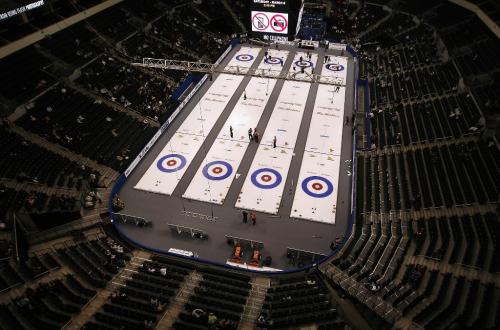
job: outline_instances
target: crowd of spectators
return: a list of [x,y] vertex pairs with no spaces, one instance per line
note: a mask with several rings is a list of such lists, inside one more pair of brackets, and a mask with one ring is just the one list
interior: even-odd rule
[[20,182],[29,182],[35,184],[42,184],[50,186],[81,189],[83,180],[88,180],[93,172],[84,166],[53,153],[25,139],[14,133],[9,132],[2,126],[0,126],[0,151],[4,156],[0,161],[0,176],[3,178],[14,179]]
[[[468,327],[491,328],[496,323],[486,316],[493,312],[487,304],[495,300],[495,290],[491,290],[492,285],[458,276],[450,282],[451,276],[436,269],[431,270],[421,264],[403,263],[404,255],[424,256],[446,264],[456,264],[482,268],[485,271],[495,272],[498,265],[493,261],[498,257],[492,248],[495,244],[500,229],[497,214],[489,213],[484,215],[476,214],[471,216],[430,218],[425,220],[401,221],[377,224],[364,224],[359,238],[347,253],[334,260],[334,264],[342,269],[363,288],[358,293],[366,298],[365,289],[394,308],[393,312],[386,314],[386,320],[392,322],[403,315],[411,318],[419,324],[433,328],[437,325],[450,326],[458,321]],[[334,276],[333,281],[342,288],[347,284],[343,276]],[[473,306],[481,306],[477,314],[466,312]]]
[[403,33],[416,27],[417,25],[412,15],[400,12],[395,12],[386,20],[368,32],[363,34],[361,41],[377,39],[380,43],[384,43],[388,39],[394,38]]
[[251,286],[249,277],[241,274],[224,272],[216,269],[212,270],[206,270],[200,271],[202,278],[189,300],[185,306],[185,310],[181,312],[178,318],[174,324],[174,329],[212,328],[217,329],[237,329],[238,327]]
[[[358,155],[357,209],[358,213],[355,229],[346,246],[332,261],[336,267],[327,272],[337,287],[355,297],[391,324],[404,316],[427,328],[445,328],[459,326],[466,328],[494,328],[498,321],[485,316],[495,312],[486,305],[497,300],[493,284],[443,272],[442,268],[430,269],[416,259],[434,260],[438,265],[463,265],[491,273],[496,271],[497,243],[499,224],[498,215],[490,212],[450,215],[433,211],[471,205],[491,205],[498,202],[500,189],[497,183],[500,176],[499,149],[495,139],[481,139],[480,135],[487,125],[486,115],[498,107],[498,99],[489,87],[495,86],[497,77],[490,72],[497,67],[498,43],[484,25],[468,11],[450,2],[423,2],[420,9],[408,2],[400,4],[400,9],[408,8],[410,12],[420,15],[419,20],[394,9],[387,19],[379,18],[378,26],[352,41],[362,61],[363,78],[368,80],[366,112],[370,152]],[[383,216],[403,210],[412,211],[423,209],[427,215],[397,216],[386,222]],[[467,312],[473,306],[481,306],[476,313]]]
[[[171,261],[167,259],[155,256],[150,260],[146,261],[139,259],[132,259],[132,262],[142,262],[137,272],[127,272],[128,278],[119,289],[111,293],[108,300],[104,304],[92,317],[85,325],[85,329],[103,329],[122,327],[122,328],[145,329],[153,329],[168,306],[177,293],[186,276],[191,272],[192,267],[184,263]],[[126,252],[126,248],[121,246],[122,252]],[[113,255],[113,250],[109,254]]]
[[[138,33],[123,42],[123,47],[126,55],[134,58],[135,60],[140,62],[144,57],[157,58],[162,58],[168,55],[170,59],[195,61],[198,59],[191,55],[174,48],[168,43],[154,38],[146,34]],[[163,72],[169,75],[172,73],[177,75],[182,74],[181,78],[176,76],[176,80],[181,80],[185,74],[184,72],[170,71]]]
[[57,85],[29,104],[27,114],[15,123],[52,142],[63,146],[71,150],[119,170],[123,169],[129,163],[129,159],[138,153],[146,142],[154,133],[154,128],[147,123],[140,123],[134,118],[123,112],[116,111],[105,105],[100,101],[79,93],[64,85]]
[[[228,23],[226,8],[219,2],[205,1],[200,4],[178,0],[138,1],[126,0],[121,3],[54,33],[48,33],[38,42],[2,59],[0,63],[1,74],[0,111],[3,117],[9,115],[21,104],[26,112],[21,111],[15,116],[16,120],[0,126],[0,150],[4,156],[0,161],[0,178],[10,180],[11,184],[26,184],[35,186],[82,191],[82,204],[92,208],[100,205],[96,188],[99,181],[99,173],[46,149],[16,133],[15,125],[28,131],[77,155],[89,158],[119,171],[123,171],[155,132],[158,122],[162,122],[173,112],[179,101],[170,98],[187,76],[185,72],[140,69],[131,65],[134,61],[140,62],[143,57],[169,58],[195,61],[199,60],[214,61],[225,47],[229,36],[238,28],[235,22]],[[1,187],[0,224],[6,230],[13,228],[6,215],[21,209],[37,214],[37,218],[26,224],[29,230],[48,229],[48,222],[62,224],[56,213],[67,214],[80,207],[80,201],[72,197],[31,192]],[[53,0],[49,6],[44,6],[2,22],[0,29],[0,45],[4,45],[98,4],[100,0],[81,0],[75,3]],[[172,9],[178,6],[175,14],[185,15],[189,20],[173,20]],[[126,111],[134,111],[148,119],[137,119],[135,115],[128,115]],[[108,104],[118,104],[123,111],[118,111]],[[151,28],[147,25],[159,19]],[[64,83],[68,79],[77,83]],[[47,218],[40,215],[47,211]]]
[[364,3],[358,7],[347,2],[332,8],[333,11],[329,29],[327,34],[339,42],[348,43],[346,42],[352,43],[353,40],[358,39],[359,34],[363,32],[380,20],[388,16],[391,14],[382,7],[377,5]]
[[44,39],[38,43],[39,46],[48,51],[54,54],[63,61],[76,67],[78,67],[90,61],[103,51],[98,45],[100,37],[91,30],[83,23],[74,25]]
[[153,73],[146,72],[125,62],[118,58],[108,54],[100,57],[84,68],[80,77],[77,81],[77,83],[92,92],[119,104],[124,107],[133,109],[145,116],[158,120],[160,116],[170,110],[173,105],[170,101],[172,91],[176,83],[172,80],[167,81]]
[[258,329],[270,329],[277,328],[294,327],[314,321],[317,326],[325,326],[326,329],[331,328],[340,328],[345,324],[338,316],[336,308],[333,306],[326,287],[320,277],[315,274],[310,274],[303,276],[296,276],[289,278],[277,280],[267,291],[261,312],[256,323]]
[[151,35],[165,41],[175,47],[188,50],[190,53],[195,54],[200,61],[213,63],[220,55],[227,45],[227,40],[222,38],[216,38],[203,32],[203,30],[196,26],[196,22],[186,22],[177,16],[171,17],[165,16],[154,22],[152,28]]
[[100,34],[103,33],[107,38],[111,38],[116,41],[122,40],[136,31],[138,29],[132,24],[133,18],[134,20],[132,13],[126,10],[123,5],[119,4],[110,10],[106,10],[101,12],[86,19],[86,23],[90,29],[95,31]]
[[[218,0],[203,0],[199,2],[192,2],[191,6],[182,7],[183,13],[189,17],[191,15],[197,15],[194,13],[201,13],[205,19],[199,21],[199,27],[206,31],[210,31],[213,37],[220,39],[226,39],[235,33],[242,32],[240,27],[234,19],[228,19],[231,13],[227,10],[222,1]],[[232,10],[234,7],[234,1],[228,3]],[[246,8],[248,16],[248,5]]]

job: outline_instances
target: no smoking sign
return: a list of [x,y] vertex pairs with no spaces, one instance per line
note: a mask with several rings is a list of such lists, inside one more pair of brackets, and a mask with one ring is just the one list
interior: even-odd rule
[[259,31],[263,31],[267,29],[269,25],[269,20],[266,14],[260,12],[253,15],[252,21],[253,27]]

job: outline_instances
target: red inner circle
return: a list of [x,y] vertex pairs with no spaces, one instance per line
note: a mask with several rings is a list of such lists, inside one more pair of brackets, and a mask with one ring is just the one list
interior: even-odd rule
[[267,182],[268,182],[272,179],[271,176],[266,174],[267,175],[264,175],[261,177],[262,181]]
[[168,160],[167,163],[168,166],[173,166],[177,164],[177,161],[174,159],[170,159],[172,160]]
[[323,188],[323,185],[320,183],[314,183],[312,186],[313,189],[315,190],[319,190]]
[[216,174],[218,174],[222,172],[224,170],[220,167],[216,167],[212,169],[212,172]]

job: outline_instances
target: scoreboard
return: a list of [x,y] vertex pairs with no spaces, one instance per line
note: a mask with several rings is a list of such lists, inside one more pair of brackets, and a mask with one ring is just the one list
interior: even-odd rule
[[288,40],[289,22],[289,8],[287,0],[252,0],[251,11],[251,16],[250,18],[252,34],[255,37],[266,40],[273,41],[279,40],[284,41]]

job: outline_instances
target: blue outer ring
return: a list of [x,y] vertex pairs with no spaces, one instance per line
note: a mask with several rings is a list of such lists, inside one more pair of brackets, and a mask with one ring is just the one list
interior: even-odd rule
[[[271,189],[276,187],[282,182],[282,178],[281,174],[277,171],[271,168],[260,168],[252,173],[251,178],[251,182],[256,186],[259,188],[264,189]],[[275,182],[268,185],[264,185],[258,182],[257,180],[257,176],[263,172],[269,172],[275,175],[276,179],[276,181]]]
[[[331,63],[325,66],[328,70],[336,72],[343,71],[345,69],[343,65]],[[336,68],[338,69],[333,69]]]
[[276,63],[270,63],[268,58],[265,59],[264,62],[271,65],[276,65],[284,63],[282,62],[284,61],[280,58],[276,57],[271,57],[272,60],[277,60],[280,62]]
[[[334,188],[332,183],[330,181],[323,177],[319,176],[310,176],[308,177],[302,181],[302,188],[305,193],[312,197],[319,198],[323,198],[328,196],[332,193]],[[327,190],[324,192],[319,194],[310,191],[307,186],[310,181],[312,181],[313,180],[317,180],[321,181],[327,185]]]
[[[245,62],[250,61],[254,59],[254,56],[250,54],[241,54],[236,56],[236,60]],[[246,59],[241,59],[242,56],[247,56],[250,58]]]
[[[157,162],[157,167],[160,171],[168,173],[175,172],[181,169],[186,165],[187,161],[185,157],[179,154],[169,154],[160,158]],[[163,161],[164,161],[169,158],[173,158],[171,157],[176,157],[180,159],[181,162],[180,165],[175,168],[165,168],[163,165]]]
[[299,68],[308,68],[313,66],[313,63],[311,61],[307,60],[303,60],[302,63],[306,62],[307,64],[308,62],[308,66],[302,66],[300,65],[301,61],[300,60],[295,62],[294,61],[295,66],[297,66]]
[[[205,165],[202,171],[203,175],[208,179],[218,181],[223,180],[227,178],[232,174],[233,170],[232,166],[228,163],[224,161],[213,161]],[[208,172],[209,167],[216,164],[220,164],[226,167],[227,171],[223,176],[217,177],[213,176],[210,174]]]

